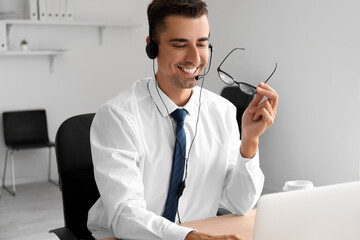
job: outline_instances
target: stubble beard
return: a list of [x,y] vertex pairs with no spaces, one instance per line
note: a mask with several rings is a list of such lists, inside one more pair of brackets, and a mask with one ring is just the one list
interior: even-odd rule
[[180,77],[176,76],[172,77],[170,78],[172,79],[170,79],[173,85],[177,87],[177,88],[184,89],[194,88],[197,84],[198,83],[196,79],[195,81],[195,77],[183,78],[181,79]]

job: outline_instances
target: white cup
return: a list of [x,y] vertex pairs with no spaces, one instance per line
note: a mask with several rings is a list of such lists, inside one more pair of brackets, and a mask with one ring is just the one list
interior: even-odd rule
[[314,186],[312,182],[307,180],[297,180],[293,181],[286,181],[284,186],[283,189],[285,191],[299,190],[304,189],[309,189],[314,188]]

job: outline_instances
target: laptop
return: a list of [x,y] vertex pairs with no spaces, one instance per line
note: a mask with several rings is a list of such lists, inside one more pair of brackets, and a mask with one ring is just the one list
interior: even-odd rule
[[360,181],[355,182],[344,183],[304,190],[300,190],[264,195],[259,199],[257,210],[253,236],[253,240],[360,240]]

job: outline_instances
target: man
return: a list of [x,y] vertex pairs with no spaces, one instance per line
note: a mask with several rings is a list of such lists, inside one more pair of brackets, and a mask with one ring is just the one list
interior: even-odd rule
[[[149,57],[157,59],[158,69],[154,78],[137,81],[128,89],[102,106],[95,116],[91,130],[91,144],[96,182],[101,196],[89,212],[88,226],[96,239],[106,239],[112,236],[121,239],[167,239],[171,240],[214,239],[242,239],[238,236],[213,236],[180,226],[176,223],[216,216],[219,205],[237,214],[245,214],[252,209],[261,194],[264,178],[259,166],[259,160],[257,152],[259,137],[274,121],[278,98],[276,92],[268,85],[260,83],[255,97],[244,114],[242,128],[242,142],[240,143],[235,107],[223,98],[197,86],[198,82],[197,77],[204,69],[209,59],[209,27],[206,4],[201,0],[153,0],[148,9],[150,33],[147,39]],[[175,201],[170,201],[174,184],[177,193]],[[181,175],[180,182],[173,183],[174,175]],[[180,111],[185,118],[180,120],[174,115]],[[179,189],[186,186],[181,195]],[[175,170],[174,166],[180,163],[180,167]],[[265,95],[267,100],[261,102]]]

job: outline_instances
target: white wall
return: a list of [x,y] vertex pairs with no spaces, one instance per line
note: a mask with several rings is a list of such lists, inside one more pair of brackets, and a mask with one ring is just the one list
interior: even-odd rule
[[[311,179],[316,186],[359,179],[359,123],[360,29],[357,25],[360,20],[360,15],[356,12],[360,5],[358,1],[312,0],[228,0],[222,1],[208,0],[211,28],[211,40],[214,45],[213,65],[204,86],[218,94],[224,86],[217,76],[216,69],[223,57],[234,47],[245,47],[249,66],[243,75],[260,79],[270,73],[274,63],[278,61],[278,70],[269,83],[278,91],[280,98],[276,123],[261,137],[260,150],[262,167],[266,176],[266,191],[280,191],[285,180],[298,179]],[[50,47],[71,49],[71,53],[55,59],[55,74],[49,74],[47,60],[43,57],[0,57],[0,111],[44,107],[48,113],[50,137],[54,139],[57,129],[63,120],[75,114],[96,111],[103,102],[131,84],[136,79],[152,75],[151,61],[145,55],[144,49],[147,32],[146,8],[149,1],[113,0],[76,0],[75,20],[94,21],[107,21],[126,20],[143,23],[141,27],[130,30],[111,28],[105,29],[104,46],[98,46],[97,30],[93,28],[41,27],[32,28],[14,27],[12,33],[12,47],[16,48],[20,39],[26,37],[33,47]],[[17,152],[16,170],[18,182],[46,180],[46,150]],[[0,154],[5,154],[4,142],[0,141]],[[4,7],[4,2],[13,0],[1,0],[0,10]],[[0,170],[3,170],[3,158],[0,158]]]
[[[211,77],[216,80],[209,86],[217,92],[223,86],[218,80],[215,70],[223,57],[234,47],[245,47],[252,67],[261,72],[266,69],[264,76],[270,72],[268,65],[278,61],[278,70],[269,83],[277,90],[280,99],[276,123],[261,137],[260,150],[262,167],[265,174],[267,191],[280,191],[285,180],[306,179],[313,181],[317,186],[359,179],[359,143],[360,43],[359,13],[360,2],[353,0],[338,1],[334,0],[264,0],[218,1],[208,1],[210,8],[210,19],[212,26],[212,41],[215,47],[214,66]],[[242,74],[251,76],[253,68]]]

